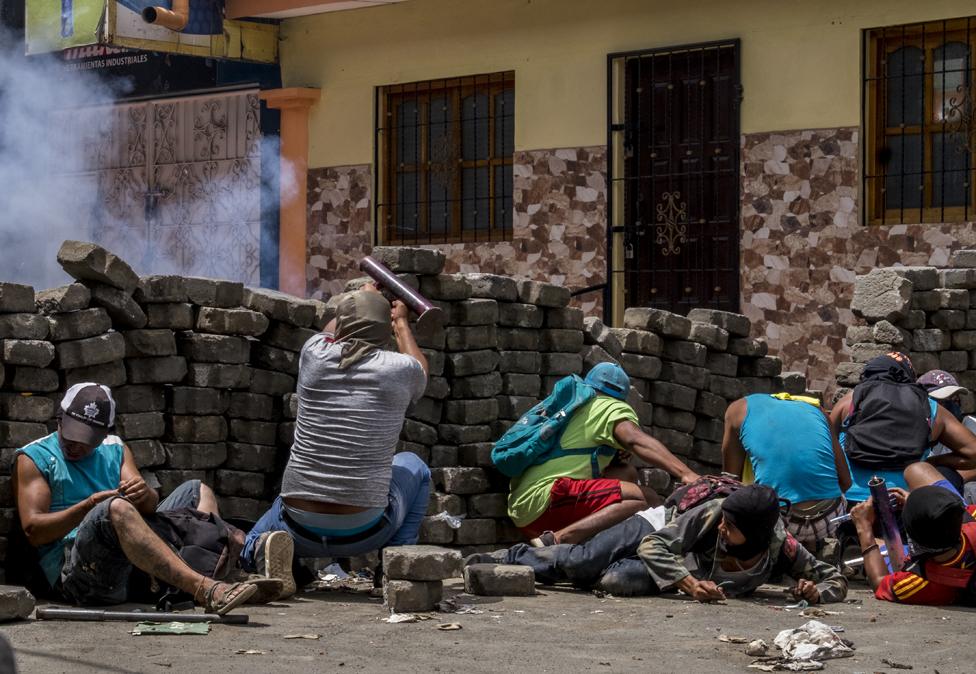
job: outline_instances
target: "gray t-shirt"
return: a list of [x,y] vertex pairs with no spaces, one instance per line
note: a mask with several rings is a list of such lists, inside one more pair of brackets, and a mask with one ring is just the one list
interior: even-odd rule
[[426,385],[426,376],[419,362],[411,356],[379,349],[345,370],[338,369],[342,344],[327,342],[323,334],[308,339],[301,353],[297,388],[298,406],[294,444],[282,479],[281,496],[363,507],[386,507],[392,470],[392,462],[407,409],[423,395]]

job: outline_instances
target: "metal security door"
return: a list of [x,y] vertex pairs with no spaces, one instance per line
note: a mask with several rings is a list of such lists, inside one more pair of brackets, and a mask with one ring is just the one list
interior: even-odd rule
[[738,41],[611,56],[611,94],[619,103],[611,106],[611,150],[621,154],[610,164],[611,182],[623,183],[614,193],[623,202],[614,208],[617,231],[623,233],[623,271],[626,306],[653,306],[684,314],[693,307],[713,307],[737,312],[739,301],[738,259],[739,223],[739,116]]
[[260,106],[255,90],[72,110],[57,114],[64,131],[82,140],[81,169],[61,176],[78,202],[82,228],[92,239],[126,259],[141,273],[171,273],[233,279],[257,286],[260,282],[261,216]]

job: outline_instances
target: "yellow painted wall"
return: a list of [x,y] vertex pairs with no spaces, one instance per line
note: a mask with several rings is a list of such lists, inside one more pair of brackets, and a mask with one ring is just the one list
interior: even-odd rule
[[742,132],[750,132],[857,125],[860,120],[860,31],[865,28],[976,14],[974,0],[411,0],[399,4],[285,20],[281,27],[281,65],[285,86],[321,87],[324,95],[310,117],[310,167],[372,163],[374,86],[507,70],[516,72],[516,149],[534,149],[605,144],[606,56],[610,52],[669,46],[737,37],[742,40]]

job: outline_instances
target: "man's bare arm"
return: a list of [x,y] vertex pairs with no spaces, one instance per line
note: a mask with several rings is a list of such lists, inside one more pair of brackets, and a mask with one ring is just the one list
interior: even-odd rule
[[392,313],[393,329],[400,353],[408,355],[418,360],[425,374],[429,376],[429,368],[426,358],[418,346],[409,324],[407,307],[401,302],[397,300],[392,304]]
[[134,458],[128,446],[124,446],[124,452],[119,489],[141,514],[147,515],[154,513],[159,501],[158,493],[147,485],[139,472]]
[[933,440],[937,440],[950,449],[952,453],[933,456],[927,459],[928,463],[950,467],[959,470],[967,470],[976,468],[976,436],[950,413],[940,406],[937,411],[933,432]]
[[[849,466],[843,451],[839,443],[838,435],[834,433],[832,427],[830,431],[835,467],[838,477],[839,486],[842,492],[846,492],[852,486],[852,478]],[[830,425],[830,416],[823,409],[822,412],[827,419],[828,425]]]
[[661,468],[685,483],[689,483],[700,477],[674,455],[660,442],[640,429],[636,424],[628,420],[617,422],[614,428],[614,437],[624,449],[636,455],[644,461],[653,466]]
[[15,492],[21,525],[30,544],[36,547],[59,540],[72,531],[99,502],[118,494],[115,490],[99,492],[65,510],[53,513],[50,512],[51,494],[49,486],[31,458],[21,454],[17,459],[15,470]]
[[737,476],[741,479],[747,454],[741,443],[739,432],[747,410],[747,400],[739,399],[729,405],[725,414],[724,431],[722,445],[723,471]]

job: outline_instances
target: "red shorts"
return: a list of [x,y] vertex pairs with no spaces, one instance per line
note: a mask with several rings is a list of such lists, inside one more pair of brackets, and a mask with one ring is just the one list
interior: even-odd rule
[[525,534],[535,537],[546,531],[558,531],[588,516],[622,500],[621,484],[619,480],[602,478],[582,480],[563,477],[556,480],[551,487],[550,502],[549,508],[536,520],[521,528]]

